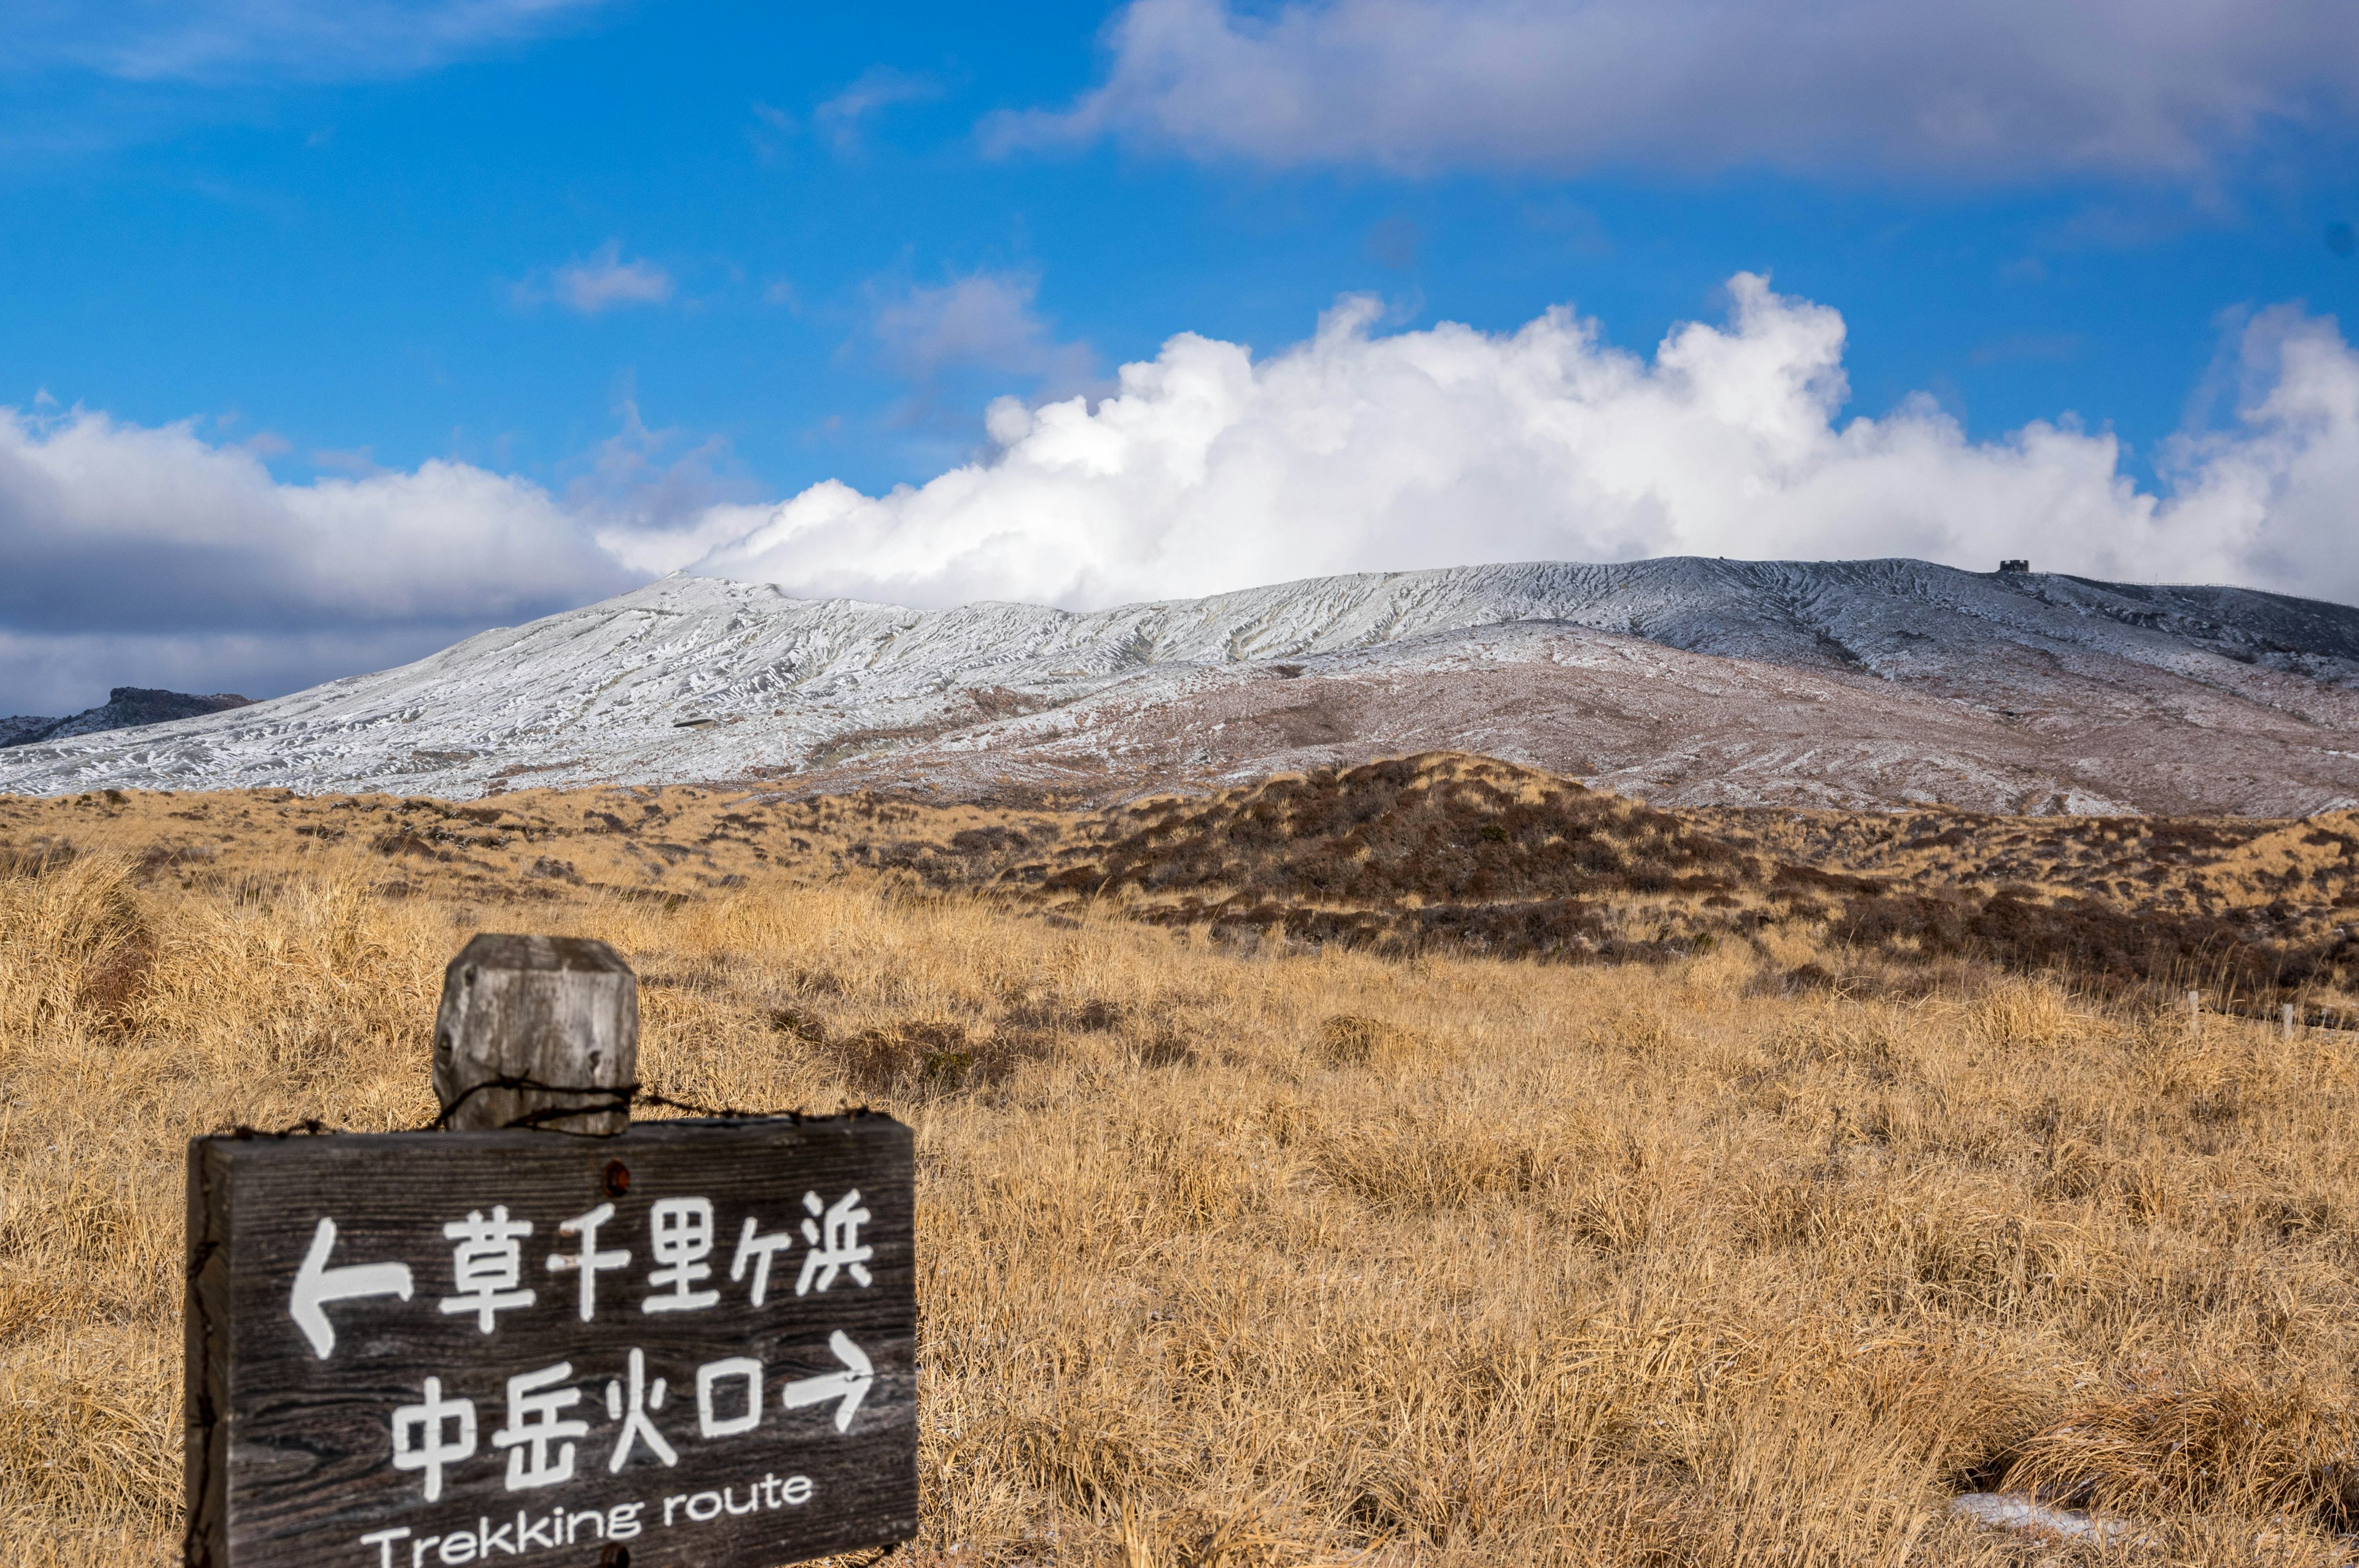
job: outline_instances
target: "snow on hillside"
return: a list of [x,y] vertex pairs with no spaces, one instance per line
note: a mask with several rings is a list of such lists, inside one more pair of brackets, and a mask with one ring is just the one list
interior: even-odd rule
[[[596,605],[476,636],[420,662],[203,718],[24,747],[0,753],[0,791],[49,794],[107,787],[190,789],[263,785],[467,797],[502,788],[615,782],[903,783],[979,792],[1003,782],[1125,790],[1240,775],[1317,758],[1491,738],[1486,748],[1665,795],[1836,805],[1935,797],[2003,808],[2305,810],[2359,799],[2359,611],[2241,589],[2113,586],[2055,576],[1973,574],[1908,560],[1800,564],[1673,558],[1613,566],[1547,563],[1333,578],[1091,613],[991,602],[931,613],[854,601],[796,600],[769,586],[676,576]],[[1280,727],[1259,750],[1225,741],[1230,713],[1261,712],[1271,679],[1292,680],[1289,713],[1322,704],[1352,716]],[[1843,739],[1842,746],[1787,745],[1758,785],[1745,784],[1747,728]],[[1499,699],[1523,713],[1441,716],[1484,675],[1526,670]],[[1699,692],[1751,693],[1698,708]]]

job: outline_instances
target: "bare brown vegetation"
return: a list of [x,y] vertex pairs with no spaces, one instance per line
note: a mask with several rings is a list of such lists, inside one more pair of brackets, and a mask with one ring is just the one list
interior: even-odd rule
[[[1032,814],[941,816],[882,802],[769,803],[674,790],[541,797],[526,811],[223,796],[0,804],[0,1563],[161,1563],[176,1540],[181,1150],[186,1137],[234,1123],[398,1129],[429,1116],[426,1044],[441,966],[475,928],[531,928],[604,936],[640,969],[651,1087],[712,1104],[887,1107],[919,1131],[927,1563],[1995,1563],[2084,1558],[2202,1563],[2337,1562],[2358,1504],[2359,1034],[2187,1014],[2135,990],[2015,973],[1985,954],[1845,947],[1838,927],[1859,893],[1778,874],[1806,862],[1724,828],[1657,888],[1594,884],[1551,809],[1621,852],[1704,830],[1600,797],[1528,800],[1432,866],[1459,883],[1523,844],[1614,932],[1642,933],[1676,908],[1735,920],[1713,944],[1665,939],[1635,962],[1558,963],[1386,940],[1217,939],[1214,918],[1133,920],[1125,909],[1235,888],[1211,873],[1177,892],[1042,887],[1057,868],[1152,829],[1169,807],[1103,824]],[[2135,1524],[2105,1547],[2027,1541],[1949,1515],[1957,1492],[2005,1486]],[[1292,909],[1423,907],[1307,881],[1340,858],[1233,830],[1190,852],[1302,870],[1246,891]],[[1399,864],[1424,863],[1411,770]]]
[[1439,948],[1584,961],[1677,958],[1782,925],[1814,930],[1832,957],[1797,978],[1926,993],[1979,964],[2154,1000],[2191,988],[2211,992],[2214,1008],[2270,1017],[2289,1001],[2311,1022],[2337,1019],[2359,968],[2359,824],[2349,812],[2298,823],[2197,820],[1992,818],[1951,812],[1903,814],[1666,812],[1496,760],[1432,753],[1276,779],[1210,799],[1162,798],[1079,819],[1042,860],[1007,865],[993,881],[1049,902],[1113,898],[1134,917],[1256,938],[1266,933],[1405,954]]

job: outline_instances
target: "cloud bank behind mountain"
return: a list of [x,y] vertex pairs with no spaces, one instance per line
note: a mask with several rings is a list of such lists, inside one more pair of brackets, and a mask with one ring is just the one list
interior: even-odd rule
[[931,608],[982,597],[1082,606],[1210,592],[1322,574],[1542,558],[1609,561],[1679,554],[1788,559],[1907,556],[1985,570],[2008,555],[2106,579],[2227,581],[2348,600],[2359,598],[2351,500],[2359,491],[2359,360],[2331,322],[2284,310],[2251,320],[2234,342],[2242,397],[2223,428],[2179,436],[2159,457],[2165,493],[2143,492],[2125,473],[2121,443],[2069,420],[2031,424],[1995,441],[1973,441],[1929,398],[1876,417],[1844,418],[1843,323],[1834,309],[1776,294],[1764,278],[1737,276],[1727,322],[1680,326],[1648,359],[1606,345],[1596,324],[1560,309],[1496,336],[1453,325],[1379,336],[1374,300],[1339,303],[1310,341],[1257,362],[1244,346],[1181,333],[1153,361],[1123,366],[1114,396],[991,407],[989,453],[923,485],[873,498],[830,481],[775,508],[736,508],[740,536],[691,564],[697,572]]
[[993,404],[978,455],[924,483],[870,497],[831,479],[771,505],[553,492],[528,480],[450,460],[360,478],[284,483],[249,449],[203,439],[193,426],[140,427],[90,412],[0,414],[0,710],[67,711],[114,684],[268,694],[419,655],[472,632],[599,598],[669,569],[777,583],[798,596],[847,596],[933,609],[984,598],[1092,608],[1338,573],[1546,558],[1609,561],[1677,554],[1765,558],[1914,557],[1986,571],[2003,557],[2112,580],[2216,581],[2359,602],[2359,359],[2332,320],[2284,308],[2246,320],[2225,347],[2230,407],[2156,453],[2159,487],[2139,487],[2114,437],[2064,417],[1976,441],[1928,398],[1872,416],[1848,416],[1841,315],[1740,274],[1724,322],[1680,325],[1647,356],[1611,346],[1597,324],[1560,308],[1502,334],[1451,324],[1386,334],[1374,300],[1342,300],[1307,341],[1257,359],[1246,346],[1182,332],[1120,372],[1112,395]]

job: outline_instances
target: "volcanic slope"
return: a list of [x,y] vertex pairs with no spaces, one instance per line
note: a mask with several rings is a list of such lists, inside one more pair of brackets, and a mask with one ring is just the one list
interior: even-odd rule
[[1499,755],[1670,806],[1887,806],[1938,803],[1995,812],[2303,814],[2359,805],[2359,611],[2243,589],[2121,586],[2039,574],[1973,574],[1913,561],[1757,563],[1674,558],[1612,566],[1549,563],[1335,578],[1087,614],[995,602],[929,613],[844,600],[795,600],[771,586],[674,577],[601,604],[478,636],[415,665],[189,721],[15,748],[0,762],[0,792],[271,786],[469,797],[529,785],[725,781],[821,793],[885,784],[978,802],[1046,795],[1107,803],[1162,789],[1216,789],[1283,772],[1437,748]]

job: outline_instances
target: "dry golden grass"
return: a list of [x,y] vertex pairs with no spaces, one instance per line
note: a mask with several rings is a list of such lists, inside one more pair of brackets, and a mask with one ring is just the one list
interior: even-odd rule
[[89,850],[132,856],[143,882],[212,889],[269,885],[290,867],[365,866],[372,892],[494,906],[617,898],[666,903],[865,872],[905,872],[935,888],[981,890],[1042,910],[1114,903],[1132,919],[1202,930],[1248,949],[1267,937],[1409,954],[1438,949],[1614,963],[1684,957],[1734,936],[1757,951],[1795,949],[1786,984],[1923,997],[1986,965],[2147,1001],[2200,989],[2213,1011],[2268,1019],[2290,1003],[2307,1022],[2359,1021],[2359,813],[2298,820],[1995,817],[1954,812],[1662,811],[1511,762],[1460,753],[1428,753],[1275,777],[1211,795],[1152,796],[1103,810],[1065,809],[1045,797],[1008,809],[882,796],[791,797],[775,791],[680,786],[513,792],[472,804],[380,795],[304,797],[279,789],[192,795],[111,791],[42,799],[0,796],[0,862],[24,867]]
[[[2096,1007],[2044,982],[1994,979],[1903,1001],[1765,985],[1812,957],[1812,933],[1790,925],[1662,967],[1591,968],[1225,946],[1095,911],[1056,922],[862,874],[807,886],[769,876],[679,903],[580,894],[490,913],[434,891],[384,897],[381,865],[348,845],[214,877],[138,876],[121,854],[0,871],[0,1563],[167,1563],[177,1538],[181,1160],[186,1138],[235,1122],[398,1129],[430,1114],[426,1044],[442,965],[478,925],[598,935],[618,946],[642,974],[643,1070],[655,1088],[712,1103],[887,1106],[919,1132],[926,1562],[1221,1565],[1342,1563],[2001,1563],[2077,1560],[2327,1563],[2359,1491],[2354,1453],[2359,1038]],[[2011,1482],[2138,1520],[2139,1538],[2101,1550],[1999,1535],[1948,1515],[1951,1496]]]
[[874,867],[881,853],[908,838],[943,845],[964,830],[1049,823],[1060,833],[1070,813],[915,805],[868,795],[802,800],[743,790],[677,785],[508,792],[473,804],[379,795],[304,796],[287,790],[187,793],[100,791],[51,798],[0,795],[0,860],[34,861],[69,852],[115,851],[139,861],[142,881],[218,886],[247,876],[267,881],[298,865],[367,866],[371,886],[397,897],[419,892],[457,900],[550,902],[615,893],[659,900],[701,896],[780,873],[824,876]]

